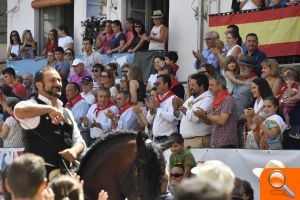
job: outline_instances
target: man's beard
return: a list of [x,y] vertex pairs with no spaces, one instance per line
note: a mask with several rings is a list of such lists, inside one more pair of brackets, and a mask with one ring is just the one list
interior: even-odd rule
[[51,89],[46,89],[45,86],[43,88],[44,92],[54,97],[59,98],[61,95],[61,88],[57,87],[51,87]]
[[193,90],[191,90],[191,95],[195,98],[199,96],[199,94]]

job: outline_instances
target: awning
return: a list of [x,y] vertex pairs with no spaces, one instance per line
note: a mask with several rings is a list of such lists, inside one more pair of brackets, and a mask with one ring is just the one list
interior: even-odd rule
[[72,4],[73,2],[73,0],[33,0],[31,4],[32,8],[37,9],[48,7],[57,6],[68,4]]

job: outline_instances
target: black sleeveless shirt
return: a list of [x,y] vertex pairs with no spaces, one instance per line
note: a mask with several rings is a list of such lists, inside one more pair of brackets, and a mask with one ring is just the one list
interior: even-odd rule
[[[72,143],[73,126],[63,121],[63,122],[57,125],[53,124],[51,119],[48,114],[40,115],[40,122],[38,126],[34,129],[26,130],[25,139],[25,152],[30,152],[43,157],[46,163],[56,166],[52,168],[60,168],[61,158],[58,153],[58,152],[71,147],[73,142]],[[47,105],[39,99],[36,99],[37,103]],[[46,167],[48,172],[50,167]]]

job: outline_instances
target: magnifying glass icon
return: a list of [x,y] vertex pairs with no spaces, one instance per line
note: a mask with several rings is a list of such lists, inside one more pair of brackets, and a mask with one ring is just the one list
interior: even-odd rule
[[269,175],[268,180],[269,183],[272,187],[277,189],[282,188],[287,192],[290,197],[295,198],[295,194],[293,193],[291,189],[290,189],[285,185],[286,181],[286,177],[285,176],[281,171],[277,170],[274,171]]

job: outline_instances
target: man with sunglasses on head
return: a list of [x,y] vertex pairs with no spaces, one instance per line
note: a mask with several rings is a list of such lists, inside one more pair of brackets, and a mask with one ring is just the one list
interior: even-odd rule
[[213,65],[215,70],[218,71],[219,71],[220,68],[217,57],[211,52],[211,49],[218,48],[223,52],[225,49],[224,44],[220,46],[222,46],[223,47],[218,47],[219,44],[222,44],[219,39],[220,37],[217,31],[210,31],[206,33],[206,36],[204,40],[205,40],[207,48],[202,51],[203,52],[193,51],[193,54],[196,59],[194,66],[197,70],[201,68],[202,65],[207,64],[211,64]]
[[87,37],[83,38],[82,47],[84,53],[83,60],[84,66],[86,70],[90,73],[91,73],[93,66],[98,63],[103,64],[105,64],[104,63],[101,57],[100,53],[96,52],[98,51],[93,51],[93,40],[90,38],[85,38]]
[[152,130],[154,142],[158,143],[162,143],[168,140],[169,136],[174,133],[178,132],[177,126],[178,124],[178,119],[174,115],[174,109],[172,105],[172,101],[176,96],[170,91],[171,83],[171,79],[169,75],[163,74],[157,77],[157,81],[155,85],[156,85],[158,95],[156,98],[152,98],[149,102],[149,110],[147,114],[147,119],[149,123],[153,125]]

